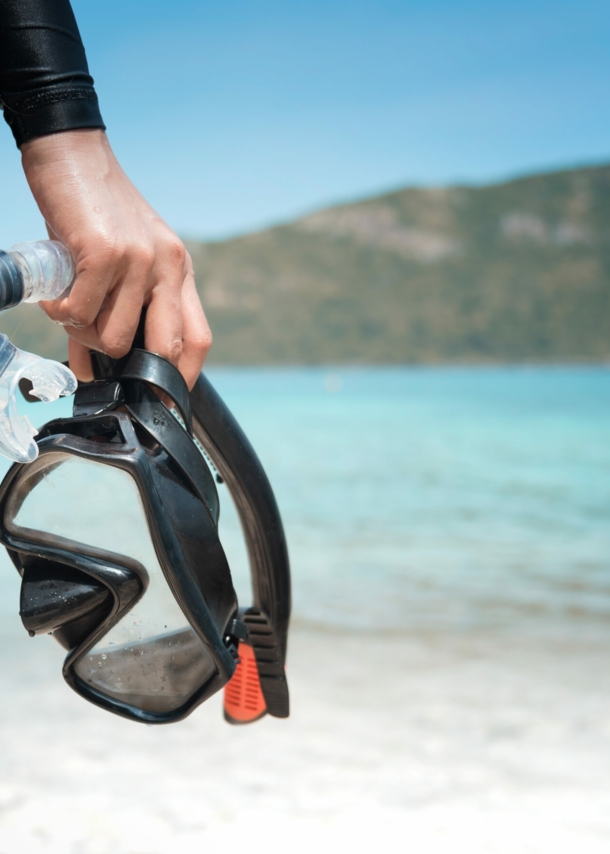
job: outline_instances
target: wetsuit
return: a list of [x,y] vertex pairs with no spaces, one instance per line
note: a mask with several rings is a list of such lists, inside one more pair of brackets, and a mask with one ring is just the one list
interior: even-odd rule
[[92,79],[89,72],[84,49],[69,0],[0,0],[0,95],[5,119],[11,128],[18,146],[30,139],[62,131],[83,128],[104,128]]

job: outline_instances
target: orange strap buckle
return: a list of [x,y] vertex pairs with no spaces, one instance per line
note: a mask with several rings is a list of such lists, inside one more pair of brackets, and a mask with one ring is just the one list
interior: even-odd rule
[[230,723],[241,724],[253,722],[263,717],[268,710],[263,696],[257,664],[254,652],[251,646],[240,641],[238,647],[238,653],[240,660],[236,667],[235,673],[224,689],[224,711],[225,717]]

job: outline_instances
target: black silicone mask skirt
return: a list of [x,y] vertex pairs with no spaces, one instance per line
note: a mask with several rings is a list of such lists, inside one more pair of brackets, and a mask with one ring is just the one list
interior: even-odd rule
[[[74,415],[44,424],[37,437],[39,456],[31,465],[13,465],[0,485],[0,538],[22,578],[20,616],[29,635],[50,634],[69,652],[63,666],[64,678],[77,693],[103,708],[138,722],[165,723],[180,720],[231,680],[231,690],[225,697],[225,716],[230,723],[250,723],[265,714],[286,718],[290,699],[284,669],[290,606],[290,574],[285,535],[272,488],[247,437],[202,373],[190,394],[178,370],[159,356],[135,347],[123,360],[91,353],[96,381],[80,384],[74,398]],[[241,521],[251,569],[253,605],[239,608],[218,529],[219,499],[212,468],[232,498]],[[161,391],[176,404],[175,418],[152,389]]]

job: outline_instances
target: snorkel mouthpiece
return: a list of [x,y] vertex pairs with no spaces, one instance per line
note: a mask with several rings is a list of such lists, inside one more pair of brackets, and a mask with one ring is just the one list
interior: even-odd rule
[[[46,403],[74,393],[77,387],[77,381],[73,373],[64,365],[18,349],[10,343],[6,335],[0,334],[0,453],[16,462],[27,463],[36,459],[39,451],[34,439],[38,432],[26,416],[20,416],[17,411],[16,397],[19,380],[26,378],[32,383],[31,394]],[[68,249],[57,241],[50,240],[16,244],[10,252],[0,251],[0,311],[11,308],[23,302],[38,302],[42,300],[55,300],[69,292],[75,277],[75,267]]]
[[31,394],[44,402],[52,402],[60,397],[73,394],[77,387],[76,377],[70,369],[62,364],[16,348],[4,334],[0,334],[0,451],[3,455],[16,462],[29,463],[37,458],[39,450],[34,438],[38,432],[26,415],[20,415],[17,409],[17,397],[20,379],[29,379],[32,385]]

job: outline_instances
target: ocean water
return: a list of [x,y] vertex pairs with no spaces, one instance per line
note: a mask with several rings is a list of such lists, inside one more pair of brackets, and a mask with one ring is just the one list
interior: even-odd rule
[[[248,431],[271,476],[285,520],[294,568],[294,620],[356,630],[390,631],[467,631],[471,630],[560,632],[610,630],[610,372],[606,368],[400,368],[392,369],[236,371],[219,372],[214,380]],[[231,520],[231,543],[236,532]]]
[[[217,369],[209,375],[246,431],[263,462],[274,487],[285,524],[293,569],[293,610],[295,625],[367,632],[448,632],[610,633],[610,371],[604,367],[560,368],[515,368]],[[221,531],[242,604],[250,597],[245,554],[236,517],[222,485]],[[4,552],[0,558],[0,606],[5,617],[17,612],[18,578]],[[69,402],[24,406],[36,424],[69,409]],[[121,495],[108,496],[109,512],[121,514]],[[97,540],[108,521],[101,516],[91,522]]]

